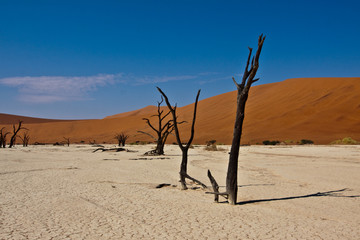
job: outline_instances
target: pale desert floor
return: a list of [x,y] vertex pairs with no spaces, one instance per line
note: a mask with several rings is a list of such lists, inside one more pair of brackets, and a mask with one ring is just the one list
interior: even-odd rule
[[[213,203],[213,196],[200,189],[183,191],[179,190],[178,173],[182,153],[177,146],[165,146],[166,155],[162,158],[141,156],[146,151],[151,150],[152,146],[127,146],[126,148],[139,152],[92,152],[95,148],[88,145],[73,145],[69,147],[40,146],[18,147],[11,149],[0,149],[0,239],[327,239],[360,239],[360,146],[288,146],[270,147],[260,146],[242,147],[239,165],[239,182],[238,205],[232,206],[225,203]],[[210,185],[207,176],[207,169],[210,169],[224,191],[229,147],[224,145],[225,151],[213,152],[204,151],[202,146],[197,146],[189,152],[188,174]],[[169,183],[178,187],[154,188],[161,183]]]

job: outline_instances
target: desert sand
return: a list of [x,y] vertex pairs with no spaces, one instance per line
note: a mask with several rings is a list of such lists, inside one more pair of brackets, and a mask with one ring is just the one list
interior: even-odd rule
[[[0,149],[0,239],[328,239],[360,239],[360,146],[256,146],[242,147],[239,164],[239,180],[238,205],[232,207],[226,203],[213,203],[213,195],[205,194],[205,190],[196,187],[185,191],[180,190],[178,179],[178,171],[181,159],[181,152],[177,146],[169,145],[165,147],[166,156],[158,157],[142,156],[144,152],[152,149],[152,145],[136,146],[125,146],[134,152],[92,152],[95,148],[89,145],[71,145],[70,147],[62,146],[35,146]],[[189,153],[188,171],[190,175],[210,185],[206,175],[209,168],[221,187],[220,191],[224,190],[229,146],[222,146],[225,150],[214,152],[204,151],[204,146],[195,146]],[[168,183],[175,186],[156,188],[159,183]]]
[[[290,79],[280,82],[255,86],[251,88],[249,99],[247,103],[242,143],[256,144],[266,140],[292,141],[296,142],[302,139],[309,139],[318,144],[328,144],[335,140],[347,137],[360,141],[360,107],[359,103],[360,95],[360,77],[356,78],[306,78]],[[129,142],[142,141],[153,142],[152,138],[136,131],[152,131],[141,118],[147,118],[156,113],[156,106],[149,106],[131,112],[123,113],[96,120],[67,121],[28,118],[0,114],[0,126],[12,130],[11,123],[17,123],[19,119],[24,120],[24,127],[30,128],[31,142],[53,143],[63,141],[63,137],[70,138],[73,143],[83,141],[87,143],[94,140],[98,143],[115,143],[114,135],[118,132],[125,132],[130,135]],[[236,92],[230,92],[199,101],[194,144],[204,144],[208,141],[213,139],[225,144],[231,144],[236,107]],[[193,104],[178,108],[179,120],[189,122],[180,126],[180,130],[184,139],[188,135],[193,112]],[[176,142],[174,137],[170,135],[168,143]],[[113,104],[115,113],[117,113],[116,104]],[[154,87],[154,94],[160,95]],[[169,95],[172,104],[176,103]]]

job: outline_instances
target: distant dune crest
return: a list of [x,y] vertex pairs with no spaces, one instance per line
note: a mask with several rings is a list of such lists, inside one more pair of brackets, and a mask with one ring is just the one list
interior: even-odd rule
[[55,122],[70,121],[72,120],[60,120],[52,119],[38,118],[22,116],[9,114],[0,113],[0,123],[1,125],[12,124],[18,123],[19,121],[23,121],[27,123],[42,123]]

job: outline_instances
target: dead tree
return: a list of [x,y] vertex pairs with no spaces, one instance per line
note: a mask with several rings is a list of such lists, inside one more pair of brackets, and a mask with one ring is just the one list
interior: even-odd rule
[[107,149],[103,147],[102,147],[95,149],[93,152],[93,153],[98,151],[102,151],[102,152],[106,151],[115,152],[125,151],[129,152],[127,151],[131,152],[130,151],[125,149],[126,148],[111,148]]
[[[164,122],[165,118],[171,113],[170,109],[166,114],[164,114],[164,110],[161,110],[161,104],[162,104],[164,100],[162,96],[161,97],[161,101],[156,103],[158,103],[157,110],[157,114],[150,116],[153,117],[157,117],[158,121],[158,125],[157,128],[152,125],[154,124],[151,123],[149,118],[143,118],[152,130],[156,133],[157,137],[155,137],[151,134],[143,131],[139,131],[137,132],[145,134],[151,137],[155,140],[157,144],[155,150],[150,151],[144,154],[157,155],[163,155],[164,153],[164,146],[168,137],[170,133],[172,133],[174,129],[173,120],[168,120],[164,125]],[[179,122],[176,124],[180,124],[184,122]]]
[[235,205],[237,201],[237,194],[238,186],[237,181],[238,165],[238,161],[242,131],[243,123],[245,115],[245,107],[251,85],[260,79],[259,78],[255,79],[256,74],[259,66],[259,59],[262,48],[265,38],[261,34],[258,39],[258,48],[256,52],[255,56],[252,57],[250,69],[249,68],[250,63],[250,59],[252,55],[252,48],[249,47],[249,53],[246,66],[244,72],[241,84],[237,83],[233,76],[233,81],[237,88],[237,108],[231,149],[229,158],[227,174],[226,181],[226,192],[222,193],[218,193],[214,190],[213,194],[217,195],[221,195],[227,197],[230,204]]
[[66,143],[69,148],[70,144],[70,138],[63,137],[65,141],[64,140],[65,145]]
[[9,148],[12,148],[15,144],[16,138],[19,131],[23,129],[25,130],[29,130],[21,126],[22,125],[22,121],[19,121],[18,127],[16,128],[14,123],[13,128],[13,135],[11,137],[9,145]]
[[5,127],[3,127],[2,129],[1,127],[0,134],[0,148],[5,148],[6,146],[6,139],[7,135],[11,132],[4,132]]
[[23,147],[27,147],[30,139],[30,136],[28,132],[24,132],[22,137],[20,136],[18,137],[22,140],[23,146]]
[[177,142],[182,152],[182,159],[180,169],[180,180],[182,187],[183,190],[186,190],[187,188],[185,179],[187,178],[199,184],[204,188],[207,188],[205,184],[204,184],[198,180],[191,177],[187,174],[188,151],[191,145],[193,138],[194,138],[196,114],[199,95],[200,95],[200,89],[197,94],[196,99],[194,106],[194,110],[192,123],[191,130],[191,134],[189,139],[185,146],[182,143],[179,132],[178,125],[179,124],[177,120],[176,111],[177,107],[172,107],[172,106],[169,101],[168,98],[162,90],[158,87],[157,88],[158,90],[162,95],[165,99],[165,101],[172,115],[174,128]]
[[125,146],[126,141],[129,137],[129,135],[127,135],[123,132],[119,133],[117,133],[114,138],[118,140],[118,146]]

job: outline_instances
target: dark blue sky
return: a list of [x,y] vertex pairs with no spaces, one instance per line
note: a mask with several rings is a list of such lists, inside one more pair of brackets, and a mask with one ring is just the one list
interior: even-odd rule
[[0,0],[0,93],[2,97],[0,112],[51,118],[101,118],[109,115],[132,110],[155,104],[160,97],[154,86],[161,86],[173,103],[177,102],[181,106],[193,102],[197,89],[202,88],[201,99],[235,90],[230,76],[241,76],[248,53],[248,46],[256,48],[258,35],[263,33],[267,36],[260,59],[259,84],[282,81],[288,78],[311,77],[360,77],[360,3],[356,1],[167,1],[8,1]]

